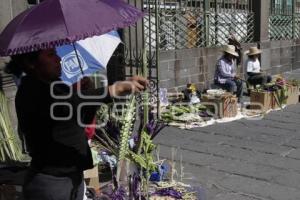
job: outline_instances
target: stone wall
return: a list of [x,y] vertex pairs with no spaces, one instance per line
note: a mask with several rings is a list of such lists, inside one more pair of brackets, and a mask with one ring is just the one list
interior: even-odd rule
[[[214,47],[216,48],[210,48],[188,49],[169,51],[161,51],[159,54],[159,78],[160,82],[159,87],[163,88],[167,88],[171,91],[180,91],[185,87],[187,83],[195,83],[200,90],[211,88],[213,84],[213,79],[217,60],[222,55],[221,48]],[[300,68],[300,41],[269,41],[258,44],[256,43],[243,44],[243,51],[247,50],[249,47],[259,45],[263,52],[261,58],[261,62],[262,68],[272,75],[277,74],[295,69]],[[242,65],[238,69],[239,73],[243,76],[245,71],[244,61],[245,62],[248,56],[244,55]]]
[[293,70],[298,69],[300,68],[300,40],[296,40],[295,42],[295,46],[293,48],[293,59],[292,68]]
[[297,69],[300,67],[300,41],[298,40],[283,40],[281,41],[270,41],[261,43],[261,49],[263,50],[262,59],[262,67],[270,73],[273,74],[280,74],[280,73]]
[[217,48],[203,48],[201,49],[187,49],[171,51],[164,51],[160,52],[159,57],[159,73],[160,87],[169,89],[174,90],[180,90],[186,86],[186,84],[191,82],[196,84],[201,89],[207,86],[209,80],[212,78],[211,74],[213,70],[212,67],[217,59],[221,54]]

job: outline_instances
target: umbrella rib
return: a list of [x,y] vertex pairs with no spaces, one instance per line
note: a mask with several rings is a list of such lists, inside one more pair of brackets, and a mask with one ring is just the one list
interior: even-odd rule
[[[60,5],[59,8],[61,12],[63,17],[63,21],[65,25],[65,27],[67,31],[67,39],[69,35],[69,32],[65,18],[64,11],[63,13],[62,6]],[[59,4],[60,2],[60,0],[59,0]],[[72,40],[72,42],[73,42],[73,41]]]
[[72,43],[76,56],[78,62],[82,75],[84,75],[84,74],[81,62],[79,58],[77,50],[74,42],[72,42]]
[[[81,62],[79,58],[78,53],[76,48],[75,43],[74,41],[71,41],[75,52],[78,63],[82,74],[83,76],[84,74],[82,67]],[[67,39],[69,35],[69,32],[65,18],[64,12],[63,12],[61,4],[59,7],[63,17],[63,22],[64,22],[67,33]],[[60,4],[60,1],[59,2]]]

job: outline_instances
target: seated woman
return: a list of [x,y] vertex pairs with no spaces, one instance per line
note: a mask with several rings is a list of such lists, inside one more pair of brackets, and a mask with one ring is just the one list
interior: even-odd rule
[[237,95],[239,103],[241,100],[243,92],[243,86],[242,82],[236,75],[236,64],[235,60],[239,55],[235,51],[235,47],[232,45],[226,45],[223,51],[224,55],[218,60],[217,64],[214,79],[215,84],[226,90],[226,91],[231,92]]
[[258,58],[262,51],[260,50],[256,47],[251,47],[248,51],[247,56],[248,54],[248,59],[246,63],[247,68],[248,82],[252,85],[256,86],[257,85],[263,85],[267,83],[271,82],[272,78],[271,76],[267,75],[261,71],[261,67],[260,62],[258,59]]

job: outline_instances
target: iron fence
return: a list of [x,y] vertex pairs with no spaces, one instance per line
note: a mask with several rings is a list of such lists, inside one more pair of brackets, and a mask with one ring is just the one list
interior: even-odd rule
[[269,23],[269,39],[272,40],[285,40],[296,39],[300,37],[300,1],[298,0],[271,0],[270,12]]
[[[156,42],[159,44],[157,49],[164,50],[170,50],[186,48],[191,48],[215,46],[226,44],[229,36],[233,34],[242,42],[252,42],[254,35],[254,14],[252,8],[252,0],[242,0],[238,1],[234,0],[171,0],[150,1],[144,0],[144,8],[148,14],[145,18],[145,23],[144,30],[146,37],[152,38],[155,42],[146,42],[146,47],[150,49],[156,48]],[[158,19],[158,26],[155,25],[156,19],[156,12]],[[157,34],[158,32],[158,37],[156,41]]]
[[254,0],[161,0],[128,0],[129,3],[143,10],[146,14],[142,21],[134,27],[127,28],[123,32],[125,45],[123,50],[124,62],[126,66],[126,76],[131,76],[140,72],[143,68],[144,63],[142,54],[146,49],[147,57],[146,61],[148,77],[151,81],[152,89],[151,104],[158,104],[158,98],[159,94],[158,87],[159,78],[158,67],[158,56],[160,51],[165,50],[219,46],[227,43],[229,38],[233,33],[241,42],[252,42],[254,35],[254,16],[252,2]]

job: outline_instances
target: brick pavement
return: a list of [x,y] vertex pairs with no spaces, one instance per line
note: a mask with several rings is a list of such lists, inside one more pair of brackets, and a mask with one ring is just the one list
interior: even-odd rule
[[[206,192],[206,200],[300,200],[300,104],[286,107],[283,111],[275,111],[268,114],[264,119],[257,121],[243,119],[238,121],[189,130],[181,130],[176,128],[170,127],[165,128],[156,139],[154,143],[159,144],[160,154],[161,158],[167,158],[171,159],[171,149],[178,149],[175,158],[179,178],[182,170],[184,172],[183,181],[195,185],[201,185]],[[297,73],[289,73],[288,75],[300,78],[299,70]],[[183,170],[179,169],[184,166]]]

